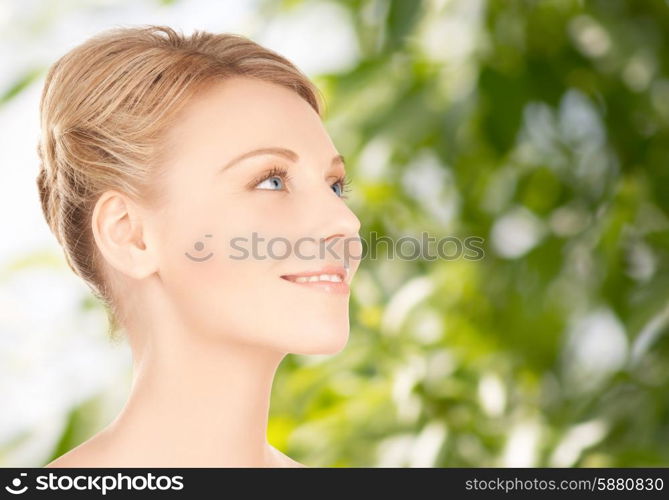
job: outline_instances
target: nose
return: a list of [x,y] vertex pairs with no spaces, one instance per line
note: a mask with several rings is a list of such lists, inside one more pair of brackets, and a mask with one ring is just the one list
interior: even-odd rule
[[353,237],[357,238],[361,227],[361,223],[359,219],[346,203],[330,193],[330,199],[335,201],[325,204],[324,208],[320,214],[320,228],[321,237],[325,240],[329,240],[336,237],[345,238]]
[[343,264],[347,267],[358,267],[353,261],[361,259],[362,249],[359,233],[362,224],[359,219],[346,203],[330,191],[327,202],[320,200],[321,206],[316,220],[317,228],[316,234],[323,243],[323,250],[328,253],[322,257],[328,260]]

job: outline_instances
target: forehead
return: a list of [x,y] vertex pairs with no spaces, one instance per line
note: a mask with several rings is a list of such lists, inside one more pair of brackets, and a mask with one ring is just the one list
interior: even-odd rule
[[295,92],[277,84],[246,77],[236,77],[214,84],[196,95],[187,103],[168,133],[168,138],[177,153],[206,152],[213,147],[224,148],[231,156],[250,148],[269,146],[281,146],[301,149],[308,148],[314,151],[325,149],[333,152],[334,148],[318,114],[304,99]]

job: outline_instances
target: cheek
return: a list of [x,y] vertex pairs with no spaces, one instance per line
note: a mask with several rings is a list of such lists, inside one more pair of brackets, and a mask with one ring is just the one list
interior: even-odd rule
[[[267,239],[280,236],[293,240],[292,236],[278,230],[285,229],[294,235],[297,229],[280,222],[283,215],[276,210],[268,213],[247,207],[242,211],[239,206],[234,213],[228,208],[228,216],[206,222],[200,219],[196,228],[180,223],[188,230],[176,235],[165,244],[164,263],[161,267],[164,285],[173,305],[189,327],[201,334],[269,347],[285,352],[304,353],[329,353],[339,351],[347,341],[349,331],[348,300],[341,297],[335,298],[321,292],[302,289],[281,279],[280,275],[295,267],[295,261],[268,258],[266,250],[254,256],[251,243],[253,231]],[[246,252],[235,251],[231,246],[232,239],[242,237],[247,239],[238,241],[237,248],[244,247]],[[285,247],[277,245],[277,253],[282,254]],[[218,210],[213,213],[225,213]]]

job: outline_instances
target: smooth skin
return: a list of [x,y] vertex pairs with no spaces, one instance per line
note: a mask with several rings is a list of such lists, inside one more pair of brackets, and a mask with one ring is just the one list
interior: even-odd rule
[[[362,251],[359,238],[360,221],[342,199],[335,184],[345,166],[331,161],[338,153],[317,113],[299,95],[279,85],[237,76],[201,92],[187,106],[166,138],[171,148],[161,191],[168,202],[159,207],[135,202],[123,193],[108,190],[98,199],[92,217],[93,232],[127,312],[125,328],[133,354],[133,383],[127,402],[116,419],[98,433],[45,467],[304,467],[269,444],[266,437],[271,389],[276,369],[286,354],[335,354],[343,349],[349,336],[349,294],[333,294],[285,281],[279,276],[320,269],[325,265],[344,265],[345,250],[348,246],[349,281],[358,268]],[[229,244],[234,237],[250,238],[254,231],[266,240],[279,236],[293,243],[302,238],[312,238],[300,246],[301,259],[295,252],[282,259],[269,257],[267,250],[242,260]],[[288,148],[300,156],[295,162],[273,153],[249,157],[222,171],[222,166],[248,151],[268,147]],[[285,183],[276,178],[253,185],[253,181],[274,166],[287,168],[290,178]],[[319,241],[333,241],[333,255],[319,253]],[[199,262],[189,259],[185,254],[213,257]],[[273,256],[284,254],[286,246],[277,244]]]

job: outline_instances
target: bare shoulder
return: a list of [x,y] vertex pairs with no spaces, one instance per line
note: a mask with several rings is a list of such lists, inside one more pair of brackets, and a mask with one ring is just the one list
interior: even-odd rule
[[[115,463],[128,463],[133,460],[126,454],[119,455],[110,444],[106,442],[104,433],[99,433],[86,441],[52,461],[44,466],[44,468],[94,468],[113,467]],[[296,461],[270,445],[271,456],[270,457],[271,463],[270,467],[285,468],[306,468],[307,466]]]
[[57,458],[44,466],[44,468],[67,468],[94,467],[96,466],[87,452],[87,450],[75,448]]
[[106,455],[101,449],[103,437],[102,433],[98,433],[69,451],[44,466],[44,468],[79,468],[106,467],[103,457]]
[[307,466],[301,463],[294,460],[272,446],[270,446],[275,458],[276,462],[275,467],[296,468],[306,468]]

